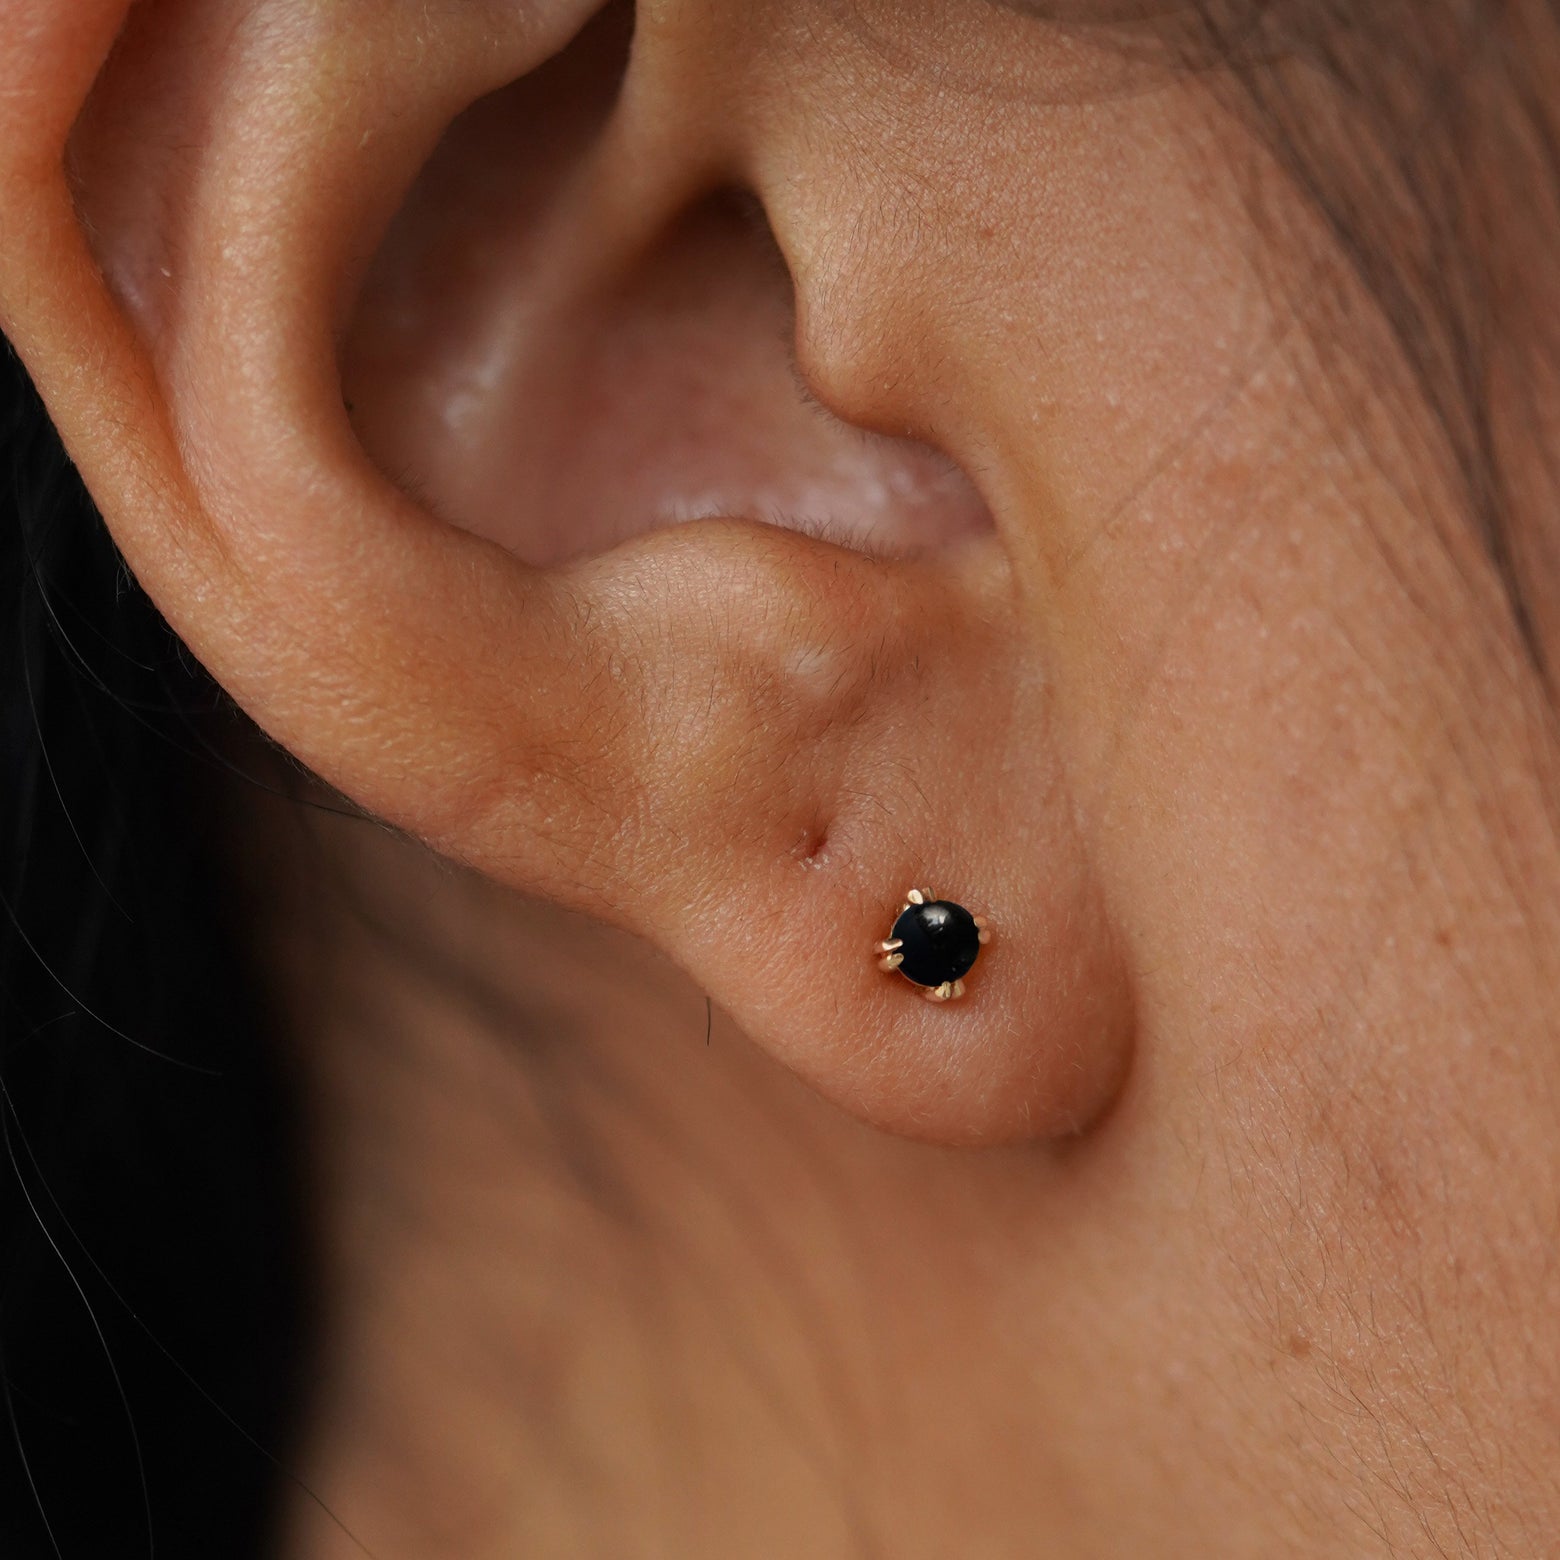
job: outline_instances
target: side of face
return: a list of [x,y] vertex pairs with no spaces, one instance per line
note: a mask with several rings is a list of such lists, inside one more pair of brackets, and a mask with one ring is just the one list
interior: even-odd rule
[[[258,723],[357,804],[501,881],[628,927],[678,961],[752,1037],[840,1107],[893,1132],[953,1145],[1044,1144],[1033,1174],[1048,1206],[1083,1208],[1169,1300],[1188,1372],[1275,1369],[1282,1386],[1234,1388],[1232,1417],[1319,1458],[1304,1426],[1342,1394],[1372,1420],[1339,1432],[1392,1490],[1393,1532],[1437,1478],[1423,1428],[1476,1445],[1450,1383],[1471,1336],[1530,1384],[1506,1406],[1527,1427],[1546,1412],[1554,1364],[1531,1330],[1551,1289],[1543,1209],[1505,1189],[1553,1185],[1552,866],[1542,699],[1488,561],[1416,437],[1376,437],[1417,414],[1400,397],[1339,390],[1301,302],[1311,282],[1368,310],[1285,179],[1203,80],[982,0],[656,2],[596,19],[591,4],[147,3],[1,6],[0,311],[127,558],[172,623]],[[925,1005],[869,956],[914,884],[983,911],[998,931],[961,1004]],[[1388,1357],[1421,1384],[1372,1395]]]

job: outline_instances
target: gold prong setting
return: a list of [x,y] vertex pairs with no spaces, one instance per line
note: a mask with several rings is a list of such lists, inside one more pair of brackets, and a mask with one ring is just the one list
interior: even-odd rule
[[879,968],[888,973],[896,972],[918,987],[924,999],[937,1005],[958,1000],[966,994],[965,978],[992,937],[992,929],[985,915],[974,915],[955,902],[936,899],[930,890],[917,887],[908,891],[889,937],[873,945]]

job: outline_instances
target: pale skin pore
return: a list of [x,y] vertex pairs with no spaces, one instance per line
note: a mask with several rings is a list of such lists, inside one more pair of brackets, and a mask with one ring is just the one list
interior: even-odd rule
[[[1559,915],[1551,707],[1472,529],[1455,525],[1402,398],[1336,395],[1252,219],[1252,180],[1279,202],[1284,188],[1196,84],[980,0],[664,0],[642,6],[626,77],[610,24],[544,71],[594,9],[588,4],[145,2],[105,70],[123,4],[0,0],[0,322],[23,355],[126,556],[167,616],[257,722],[354,803],[399,829],[244,800],[235,847],[311,1098],[329,1326],[299,1474],[320,1497],[293,1503],[285,1552],[301,1559],[550,1555],[1006,1557],[1543,1554],[1559,1529]],[[998,932],[960,1003],[925,1004],[871,953],[915,884],[984,911]]]

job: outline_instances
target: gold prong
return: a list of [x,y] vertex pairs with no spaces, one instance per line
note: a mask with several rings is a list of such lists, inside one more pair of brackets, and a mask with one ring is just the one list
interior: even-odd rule
[[988,928],[982,928],[978,934],[978,942],[982,947],[990,943],[992,935]]
[[987,918],[982,915],[973,915],[972,920],[973,924],[978,928],[985,928],[988,924]]
[[904,961],[904,956],[902,952],[888,954],[879,960],[879,968],[887,972],[896,971]]
[[945,982],[936,987],[924,989],[923,994],[927,1000],[940,1003],[948,1001],[953,995],[953,983]]
[[892,953],[902,948],[904,942],[899,939],[888,939],[877,944],[875,951],[881,954]]
[[965,985],[961,978],[953,983],[950,993],[950,1000],[955,1000],[963,997],[965,993]]
[[922,905],[925,901],[925,896],[922,890],[913,887],[909,892],[907,897],[909,905]]

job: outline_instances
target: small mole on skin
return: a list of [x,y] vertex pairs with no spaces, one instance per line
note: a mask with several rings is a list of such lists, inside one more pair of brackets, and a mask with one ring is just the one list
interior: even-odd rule
[[1288,1339],[1285,1346],[1287,1353],[1295,1359],[1306,1359],[1312,1353],[1312,1345],[1308,1337],[1302,1332],[1294,1332]]

